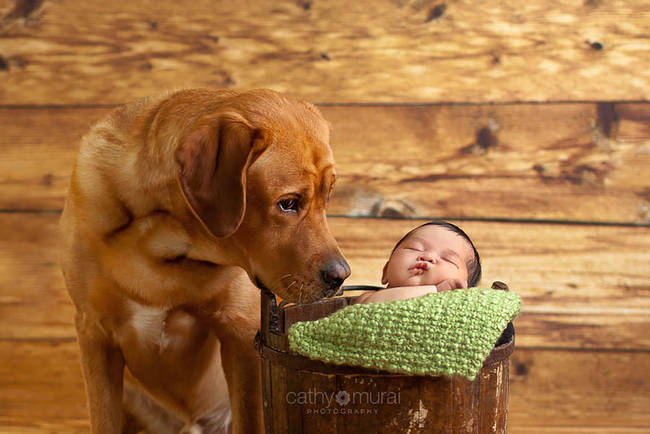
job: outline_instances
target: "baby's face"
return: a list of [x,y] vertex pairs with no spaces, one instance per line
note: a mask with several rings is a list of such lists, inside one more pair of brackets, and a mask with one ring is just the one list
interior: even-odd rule
[[394,251],[383,269],[382,283],[390,287],[421,285],[435,285],[447,279],[453,279],[468,280],[467,262],[473,257],[472,248],[464,238],[446,228],[440,226],[428,225],[420,228],[407,237]]

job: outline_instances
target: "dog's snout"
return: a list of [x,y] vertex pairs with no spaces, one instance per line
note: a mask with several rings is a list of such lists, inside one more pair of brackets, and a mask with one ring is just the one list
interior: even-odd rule
[[321,270],[321,277],[326,287],[325,296],[333,295],[337,291],[344,281],[350,274],[350,270],[349,266],[345,260],[335,260],[329,262],[323,270]]

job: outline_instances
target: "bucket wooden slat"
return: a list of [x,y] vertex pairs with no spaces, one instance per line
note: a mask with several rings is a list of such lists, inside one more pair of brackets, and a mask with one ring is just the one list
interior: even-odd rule
[[[303,371],[298,371],[298,375],[305,390],[315,390],[319,391],[337,389],[337,375],[333,374],[320,374],[315,372]],[[311,415],[307,415],[303,412],[299,412],[304,420],[302,426],[309,426],[309,432],[329,433],[334,434],[338,432],[337,421],[336,415],[330,413],[322,414],[317,416]]]
[[273,418],[275,413],[272,400],[273,394],[271,389],[272,381],[272,373],[271,369],[272,362],[266,359],[261,359],[262,373],[263,406],[264,414],[264,422],[267,432],[275,432]]
[[289,429],[288,412],[291,408],[285,404],[288,390],[287,385],[287,369],[280,365],[272,365],[271,370],[271,376],[272,380],[271,384],[274,431],[272,432],[283,433],[290,433]]

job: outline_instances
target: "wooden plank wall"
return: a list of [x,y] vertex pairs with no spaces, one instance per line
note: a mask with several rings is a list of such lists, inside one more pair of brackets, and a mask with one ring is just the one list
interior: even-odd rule
[[523,312],[517,321],[517,348],[512,360],[509,424],[511,433],[646,432],[650,428],[650,126],[650,10],[645,1],[571,0],[519,2],[444,0],[377,0],[370,2],[319,0],[223,2],[132,1],[0,0],[0,432],[87,432],[88,426],[70,304],[56,260],[57,222],[79,139],[88,127],[121,102],[162,90],[191,86],[232,87],[270,87],[317,103],[334,127],[333,145],[339,176],[328,220],[354,271],[349,283],[378,284],[380,270],[394,242],[408,229],[429,218],[446,218],[464,227],[473,238],[484,260],[484,283],[503,279],[524,298]]

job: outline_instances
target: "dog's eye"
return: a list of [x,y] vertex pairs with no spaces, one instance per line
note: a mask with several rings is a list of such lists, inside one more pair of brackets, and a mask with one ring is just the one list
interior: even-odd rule
[[293,212],[297,213],[299,208],[299,203],[298,199],[293,198],[291,199],[285,199],[278,202],[278,206],[282,212]]

